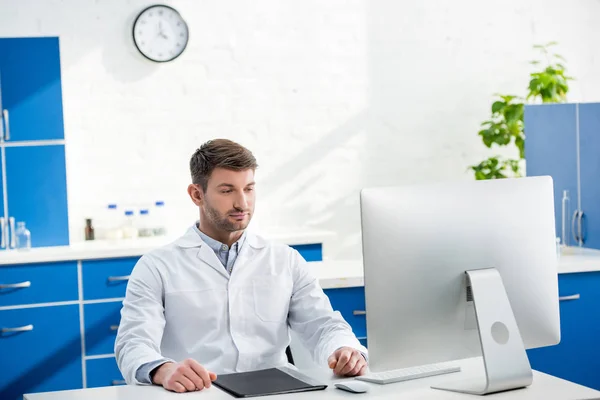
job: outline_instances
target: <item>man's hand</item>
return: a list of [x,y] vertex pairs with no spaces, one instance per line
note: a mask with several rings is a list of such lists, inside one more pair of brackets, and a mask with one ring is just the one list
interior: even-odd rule
[[211,382],[216,379],[216,374],[208,371],[196,361],[192,359],[187,359],[179,363],[168,362],[160,366],[156,371],[153,378],[153,384],[162,385],[165,389],[176,392],[181,393],[188,391],[198,391],[211,386]]
[[341,376],[356,376],[365,374],[367,367],[367,363],[360,351],[349,347],[342,347],[335,351],[328,359],[328,364],[331,369],[333,369],[335,374]]

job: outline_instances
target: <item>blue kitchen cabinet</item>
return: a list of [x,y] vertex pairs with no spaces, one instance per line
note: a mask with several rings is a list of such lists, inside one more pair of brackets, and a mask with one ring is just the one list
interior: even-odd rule
[[[0,375],[0,400],[21,400],[24,393],[32,393],[83,388],[81,344],[79,320],[79,306],[74,304],[17,309],[0,310],[0,329],[4,329],[0,335],[0,357],[3,371]],[[21,332],[5,332],[6,329],[21,329]]]
[[578,169],[577,156],[578,152],[577,141],[577,110],[575,104],[546,104],[525,106],[524,118],[526,141],[525,146],[526,172],[527,176],[541,176],[548,175],[552,177],[554,182],[554,196],[556,235],[560,237],[562,230],[562,199],[564,190],[568,190],[570,198],[570,211],[568,216],[569,228],[572,215],[578,205]]
[[109,358],[90,359],[86,361],[87,382],[86,387],[89,388],[124,385],[126,383],[119,369],[115,357],[107,357]]
[[532,368],[576,383],[596,389],[600,389],[600,349],[599,341],[600,335],[600,320],[597,316],[600,305],[600,272],[586,272],[586,273],[559,274],[559,295],[565,298],[560,303],[561,333],[561,340],[558,345],[529,350],[527,351]]
[[584,103],[580,104],[551,104],[531,105],[525,106],[525,128],[526,140],[525,144],[526,170],[528,176],[549,175],[554,179],[556,232],[559,237],[562,232],[562,201],[563,190],[568,190],[570,197],[570,212],[566,219],[566,228],[570,233],[570,244],[600,249],[600,188],[599,183],[600,174],[600,103]]
[[298,251],[307,262],[318,261],[322,261],[322,243],[315,243],[313,244],[295,245],[291,245],[291,247]]
[[94,356],[105,355],[114,353],[114,348],[117,332],[121,317],[120,313],[122,306],[122,302],[93,303],[84,305],[85,324],[84,328],[85,332],[85,354],[88,356]]
[[323,290],[329,299],[333,309],[340,312],[346,321],[351,327],[355,335],[364,345],[367,339],[365,295],[364,287],[359,287],[335,288]]
[[[3,194],[4,180],[2,172],[2,165],[5,165],[5,161],[4,152],[1,151],[3,149],[0,149],[0,163],[1,161],[0,168],[0,218],[3,218],[5,225],[0,224],[0,251],[8,247],[6,231],[3,229],[8,229],[8,220],[7,222],[8,215],[5,215],[5,209],[4,198]],[[1,110],[1,104],[0,107]]]
[[31,234],[32,247],[68,245],[69,241],[65,155],[64,145],[6,147],[6,181],[8,205],[8,215],[14,217],[16,221],[24,221]]
[[581,166],[580,171],[581,191],[580,189],[581,209],[583,211],[582,232],[585,247],[600,249],[600,103],[579,104],[580,161]]
[[11,142],[45,140],[57,140],[64,139],[63,109],[62,100],[60,52],[58,37],[30,37],[26,38],[0,38],[0,61],[1,99],[2,109],[8,112],[9,131],[10,135],[5,134],[4,141]]
[[4,285],[0,290],[0,307],[74,301],[78,301],[78,278],[76,261],[68,261],[64,262],[34,263],[20,265],[0,266],[0,285]]

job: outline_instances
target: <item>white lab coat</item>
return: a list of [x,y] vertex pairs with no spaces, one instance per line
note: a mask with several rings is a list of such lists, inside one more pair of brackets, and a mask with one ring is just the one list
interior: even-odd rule
[[367,354],[367,349],[362,346],[339,312],[332,310],[329,300],[320,287],[317,278],[310,273],[308,265],[296,250],[286,245],[270,242],[250,232],[246,232],[246,240],[239,253],[230,277],[213,251],[191,227],[185,235],[174,242],[144,255],[133,269],[128,284],[115,345],[117,363],[128,384],[138,383],[135,373],[142,364],[164,358],[180,362],[189,356],[216,373],[238,372],[287,365],[285,350],[290,342],[290,326],[312,354],[313,362],[326,367],[328,358],[338,347],[349,346]]

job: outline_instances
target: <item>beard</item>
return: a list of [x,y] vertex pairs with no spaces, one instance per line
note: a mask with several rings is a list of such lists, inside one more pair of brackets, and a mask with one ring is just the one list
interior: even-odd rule
[[[223,231],[232,232],[238,231],[246,229],[250,221],[252,214],[251,210],[246,210],[234,208],[225,214],[221,214],[218,210],[214,208],[206,201],[205,208],[206,215],[213,225],[218,229]],[[244,212],[248,214],[248,218],[243,221],[231,221],[229,218],[229,213],[240,213]]]

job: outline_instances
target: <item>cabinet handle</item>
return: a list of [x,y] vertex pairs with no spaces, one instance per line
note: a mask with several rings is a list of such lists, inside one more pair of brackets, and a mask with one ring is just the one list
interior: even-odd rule
[[2,328],[1,331],[3,333],[17,332],[21,332],[32,331],[33,329],[33,325],[28,325],[19,327],[11,328]]
[[580,299],[580,294],[573,294],[575,295],[563,296],[559,297],[559,301],[567,301],[576,300]]
[[5,124],[5,140],[10,140],[10,128],[9,117],[9,113],[7,109],[5,109],[4,108],[3,113]]
[[119,327],[119,325],[111,325],[110,328],[111,331],[117,331]]
[[114,385],[122,385],[126,384],[126,381],[124,380],[112,380],[111,384]]
[[580,210],[578,220],[578,234],[581,244],[585,243],[584,242],[584,239],[582,229],[582,219],[584,215],[584,211]]
[[24,281],[26,282],[22,282],[13,284],[0,284],[0,289],[8,289],[23,288],[27,288],[31,286],[31,282],[29,281]]
[[353,315],[357,316],[360,315],[366,315],[366,311],[364,310],[354,310],[353,313]]
[[580,210],[575,210],[572,219],[571,228],[573,237],[576,243],[579,244],[579,238],[577,232],[577,231],[575,228],[575,224],[578,219],[579,211]]
[[125,281],[129,280],[130,276],[131,275],[126,275],[128,276],[110,276],[108,277],[108,281]]
[[6,248],[7,242],[6,235],[7,237],[6,224],[6,220],[4,217],[0,217],[0,233],[1,237],[0,242],[0,248]]

